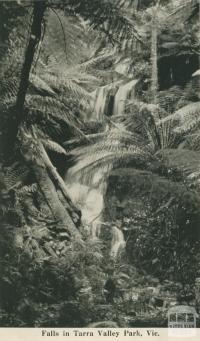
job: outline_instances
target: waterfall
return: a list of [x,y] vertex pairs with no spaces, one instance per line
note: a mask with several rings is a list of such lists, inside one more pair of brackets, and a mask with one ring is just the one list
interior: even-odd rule
[[[104,207],[104,197],[106,190],[106,173],[108,170],[103,167],[89,175],[87,174],[81,176],[79,171],[82,167],[86,167],[89,160],[88,156],[80,155],[76,164],[69,169],[65,177],[65,181],[67,189],[72,201],[82,213],[82,224],[91,228],[91,236],[95,238],[100,236],[101,228],[106,224],[102,223],[102,214]],[[93,98],[95,101],[93,117],[90,118],[94,120],[102,121],[106,111],[107,100],[111,90],[117,86],[118,86],[114,101],[114,115],[120,115],[124,114],[125,108],[125,103],[127,99],[134,96],[134,90],[137,80],[132,80],[126,84],[120,85],[121,81],[116,82],[100,88],[93,92]],[[110,227],[112,231],[111,249],[110,254],[113,258],[117,256],[119,251],[124,248],[125,244],[124,236],[122,230],[116,226],[112,226],[111,222]]]
[[92,93],[92,97],[94,102],[94,110],[91,118],[89,119],[94,120],[96,120],[100,122],[102,122],[105,114],[108,108],[108,105],[110,94],[122,81],[121,80],[119,81],[113,82],[107,85],[99,87],[99,88]]
[[96,90],[95,89],[94,96],[94,104],[95,102],[94,111],[94,116],[95,120],[97,120],[101,122],[103,118],[103,114],[104,116],[107,100],[108,90],[106,86],[103,86]]
[[115,96],[114,107],[113,114],[117,116],[119,115],[123,115],[125,111],[126,102],[129,97],[133,98],[135,94],[135,87],[138,82],[138,80],[131,80],[131,81],[119,87],[119,88]]
[[122,230],[117,227],[118,226],[113,226],[112,229],[112,235],[111,248],[110,255],[115,258],[118,254],[119,250],[124,248],[125,247],[125,243],[124,236]]
[[77,172],[78,168],[85,164],[84,159],[80,159],[75,166],[71,167],[68,171],[65,177],[65,181],[68,192],[70,197],[72,201],[77,207],[81,212],[82,216],[81,217],[83,225],[91,226],[91,233],[92,237],[99,237],[100,233],[101,224],[100,223],[101,218],[101,214],[104,208],[104,197],[106,186],[104,178],[105,170],[101,169],[93,174],[92,174],[88,180],[86,176],[81,177]]
[[[125,114],[126,103],[127,99],[131,98],[133,99],[135,95],[135,87],[138,82],[138,80],[132,80],[127,83],[120,86],[115,96],[114,104],[113,113],[114,116],[123,115]],[[118,254],[120,250],[124,249],[126,243],[125,242],[124,236],[122,230],[120,229],[116,226],[112,226],[112,235],[111,248],[110,255],[115,258]]]

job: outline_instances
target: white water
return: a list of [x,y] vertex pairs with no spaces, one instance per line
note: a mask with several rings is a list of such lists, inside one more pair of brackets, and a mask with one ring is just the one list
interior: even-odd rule
[[[75,166],[71,167],[68,171],[65,177],[65,181],[68,192],[73,202],[82,213],[82,221],[83,225],[90,227],[91,235],[94,238],[98,238],[101,232],[101,228],[108,223],[102,223],[102,213],[104,209],[104,197],[106,190],[106,170],[103,168],[92,174],[88,180],[87,175],[81,177],[79,171],[82,166],[86,166],[88,162],[88,157],[80,156]],[[137,80],[133,80],[124,85],[120,86],[115,96],[114,105],[114,115],[120,115],[124,114],[125,108],[125,103],[128,98],[134,96],[134,90]],[[114,84],[102,87],[93,93],[94,97],[92,98],[96,98],[94,114],[90,119],[102,121],[105,113],[107,97],[113,86],[119,85],[119,81]],[[112,234],[110,256],[116,258],[120,250],[124,249],[125,243],[123,232],[118,227],[111,224]]]
[[104,196],[106,188],[106,184],[104,176],[105,174],[105,170],[100,169],[97,171],[88,179],[87,175],[81,177],[77,170],[78,170],[87,163],[87,159],[83,157],[78,160],[77,164],[69,169],[65,177],[65,181],[68,192],[70,197],[72,201],[77,207],[81,212],[82,216],[81,217],[83,225],[90,227],[92,237],[99,237],[100,233],[101,223],[100,225],[101,218],[101,214],[104,208]]
[[117,227],[116,226],[112,226],[112,234],[111,249],[110,254],[114,259],[117,256],[119,251],[123,249],[124,249],[126,242],[125,244],[124,236],[122,230],[121,230]]
[[81,210],[82,217],[81,218],[83,224],[91,228],[91,233],[92,237],[98,237],[100,234],[100,227],[101,213],[104,208],[103,187],[101,184],[97,189],[93,189],[91,184],[89,185],[85,185],[78,183],[72,183],[71,185],[67,185],[68,192],[72,200],[77,207],[77,208]]
[[125,111],[126,102],[129,97],[133,98],[135,94],[135,87],[138,81],[139,80],[133,80],[129,82],[119,87],[119,88],[115,96],[114,105],[114,109],[113,111],[114,115],[118,116],[119,115],[123,115]]
[[94,112],[94,116],[95,120],[100,121],[100,123],[103,119],[104,113],[105,111],[107,98],[108,92],[109,89],[105,86],[101,87],[94,92],[95,100]]
[[122,81],[117,81],[112,83],[101,87],[96,90],[92,93],[92,96],[94,100],[94,110],[91,119],[101,122],[103,121],[105,112],[106,112],[109,96],[112,90],[114,91],[114,90],[121,82]]

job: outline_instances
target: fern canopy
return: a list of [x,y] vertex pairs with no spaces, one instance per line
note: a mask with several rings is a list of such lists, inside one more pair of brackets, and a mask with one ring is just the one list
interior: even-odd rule
[[75,0],[70,0],[66,3],[64,0],[63,4],[59,1],[58,8],[62,7],[67,14],[74,15],[78,15],[83,16],[84,20],[88,21],[93,29],[97,29],[103,32],[108,38],[111,42],[123,40],[128,39],[135,39],[141,42],[141,37],[137,28],[134,20],[129,16],[129,12],[125,10],[125,3],[118,0],[113,1],[109,0],[95,0],[93,1],[89,0],[83,1]]

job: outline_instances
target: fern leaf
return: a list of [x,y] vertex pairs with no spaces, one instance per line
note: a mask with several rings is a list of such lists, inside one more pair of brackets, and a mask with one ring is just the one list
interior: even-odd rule
[[13,164],[13,165],[4,169],[4,173],[3,174],[5,186],[9,189],[14,187],[17,183],[22,183],[26,178],[28,174],[28,172],[27,168],[18,164]]
[[41,141],[46,148],[59,154],[62,154],[67,155],[67,154],[64,148],[54,141],[52,141],[48,139],[41,139]]
[[14,78],[10,79],[2,79],[0,82],[0,93],[1,103],[7,107],[11,104],[14,104],[16,100],[16,97],[18,89],[18,79]]
[[101,31],[112,41],[117,40],[119,41],[122,36],[126,39],[135,39],[141,42],[141,38],[135,23],[129,16],[129,14],[117,1],[113,1],[97,0],[80,2],[79,0],[70,0],[63,7],[66,11],[66,12],[74,14],[74,13],[78,14],[88,21],[93,29],[97,29]]
[[181,147],[183,144],[184,148],[196,151],[199,151],[200,149],[200,130],[195,130],[195,132],[193,133],[187,134],[184,138],[184,140],[182,144],[181,142]]
[[168,121],[174,121],[178,124],[177,125],[173,130],[177,133],[184,133],[189,131],[199,124],[200,120],[200,102],[193,102],[183,107],[178,110],[173,114],[168,116],[160,121],[160,123],[164,123]]
[[[79,160],[76,166],[70,169],[69,178],[72,173],[74,175],[81,179],[83,178],[89,181],[91,175],[98,171],[97,170],[101,169],[101,173],[108,174],[114,166],[118,166],[123,164],[127,161],[135,161],[135,167],[137,168],[143,167],[148,165],[149,161],[146,154],[137,148],[121,149],[121,150],[117,152],[116,151],[110,152],[100,152],[94,157],[88,157],[83,160]],[[102,177],[98,180],[102,182]]]
[[106,53],[102,53],[98,56],[90,59],[77,66],[77,69],[85,72],[85,71],[89,70],[94,67],[103,62],[111,59],[111,60],[114,59],[114,54],[113,52],[110,52]]
[[38,188],[37,184],[34,183],[34,184],[28,186],[24,186],[16,193],[19,195],[23,195],[31,193],[33,193],[37,192]]
[[74,79],[68,78],[64,76],[55,75],[51,74],[45,74],[47,75],[42,75],[42,79],[50,85],[53,89],[57,89],[58,90],[62,93],[66,93],[67,90],[72,96],[78,96],[78,98],[83,98],[88,101],[92,100],[91,99],[91,95],[81,86]]
[[30,83],[31,84],[37,89],[41,91],[44,91],[50,95],[56,95],[56,94],[47,83],[43,80],[37,75],[33,74],[31,74],[29,79]]
[[30,112],[29,113],[31,119],[31,115],[37,114],[42,115],[48,122],[48,118],[51,117],[59,120],[64,122],[76,133],[81,136],[83,136],[84,135],[81,130],[82,123],[77,119],[75,115],[72,114],[70,109],[57,99],[49,97],[43,97],[36,95],[33,96],[30,95],[26,96],[26,103],[28,107]]
[[130,143],[130,136],[121,138],[121,141],[117,139],[117,135],[116,132],[114,137],[107,134],[110,137],[104,140],[101,139],[97,142],[91,145],[91,144],[84,147],[76,148],[70,152],[74,157],[76,161],[76,165],[70,169],[68,176],[75,175],[81,178],[86,176],[89,180],[91,174],[100,169],[102,169],[105,174],[109,172],[112,167],[126,161],[134,160],[139,167],[143,164],[147,164],[151,158],[151,154],[147,148],[142,145],[141,141],[135,138],[135,145],[132,137],[132,146]]

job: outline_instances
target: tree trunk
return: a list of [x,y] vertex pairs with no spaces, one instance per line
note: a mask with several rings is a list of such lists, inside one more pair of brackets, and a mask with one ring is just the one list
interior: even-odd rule
[[62,178],[59,174],[49,158],[43,145],[40,142],[40,149],[42,153],[42,158],[48,172],[48,173],[56,188],[59,189],[63,196],[66,204],[67,210],[68,210],[70,215],[73,220],[75,219],[76,221],[80,220],[81,213],[80,215],[80,213],[74,205],[71,200],[69,196],[64,182]]
[[153,104],[157,104],[157,100],[158,82],[158,77],[157,58],[157,33],[158,35],[157,28],[157,22],[156,18],[157,12],[157,5],[156,7],[153,11],[152,25],[151,30],[151,101]]
[[156,0],[156,4],[153,8],[152,18],[151,27],[151,101],[153,104],[157,104],[157,100],[158,82],[158,65],[157,67],[158,59],[158,55],[157,51],[158,47],[158,13],[160,2],[160,0]]
[[[157,19],[160,0],[156,0],[158,1],[153,9],[151,27],[151,87],[150,92],[151,94],[150,99],[151,103],[155,104],[156,106],[157,102],[158,84],[158,51],[157,53],[158,45],[158,17]],[[160,149],[161,147],[161,142],[159,133],[158,133],[156,125],[154,120],[152,127],[153,129],[151,133],[153,137],[152,139],[154,146],[155,149]]]
[[[198,0],[199,4],[199,14],[198,12],[199,16],[199,24],[200,22],[200,0]],[[199,58],[198,63],[199,65],[198,66],[200,70],[200,48],[198,52],[199,52]],[[200,32],[200,31],[199,30],[199,32]]]
[[24,63],[22,68],[21,77],[16,103],[15,109],[16,113],[16,119],[15,123],[13,127],[13,139],[15,142],[17,135],[20,124],[24,121],[24,107],[25,99],[29,83],[29,78],[32,65],[37,45],[41,38],[42,27],[42,23],[44,15],[46,8],[46,1],[39,1],[35,0],[34,2],[33,15],[33,19],[31,29],[29,42],[26,50],[25,55]]
[[33,17],[29,41],[27,49],[26,48],[24,63],[22,69],[20,83],[17,97],[15,111],[16,109],[16,121],[14,126],[13,135],[14,140],[16,140],[17,134],[21,135],[21,144],[24,158],[34,172],[36,178],[41,191],[52,213],[54,218],[57,222],[57,228],[66,229],[72,237],[80,237],[80,234],[70,216],[67,209],[66,210],[59,199],[55,186],[49,176],[48,172],[55,177],[62,190],[65,194],[65,198],[69,201],[69,198],[63,189],[63,185],[61,180],[54,169],[43,147],[38,140],[39,148],[44,164],[42,162],[38,163],[32,156],[31,147],[31,136],[26,138],[21,128],[20,130],[21,125],[25,119],[24,104],[29,82],[30,73],[38,43],[40,42],[42,30],[42,23],[46,7],[46,0],[34,0]]
[[[44,198],[47,205],[51,211],[52,215],[56,222],[56,227],[59,231],[64,229],[68,232],[70,237],[77,238],[81,237],[80,233],[72,219],[69,213],[69,202],[65,199],[68,205],[66,209],[60,200],[58,193],[52,180],[49,175],[49,169],[54,168],[50,161],[42,144],[39,140],[35,140],[35,146],[37,149],[37,156],[31,151],[36,149],[33,147],[33,136],[29,133],[25,133],[22,127],[20,131],[21,150],[24,158],[27,164],[30,168],[34,174],[40,190]],[[77,212],[77,210],[74,211]]]
[[33,171],[41,191],[51,211],[56,222],[56,228],[59,230],[65,230],[69,233],[69,237],[76,238],[80,238],[80,233],[75,226],[69,214],[62,204],[55,189],[55,187],[49,176],[45,166],[39,165],[32,161],[31,168]]

